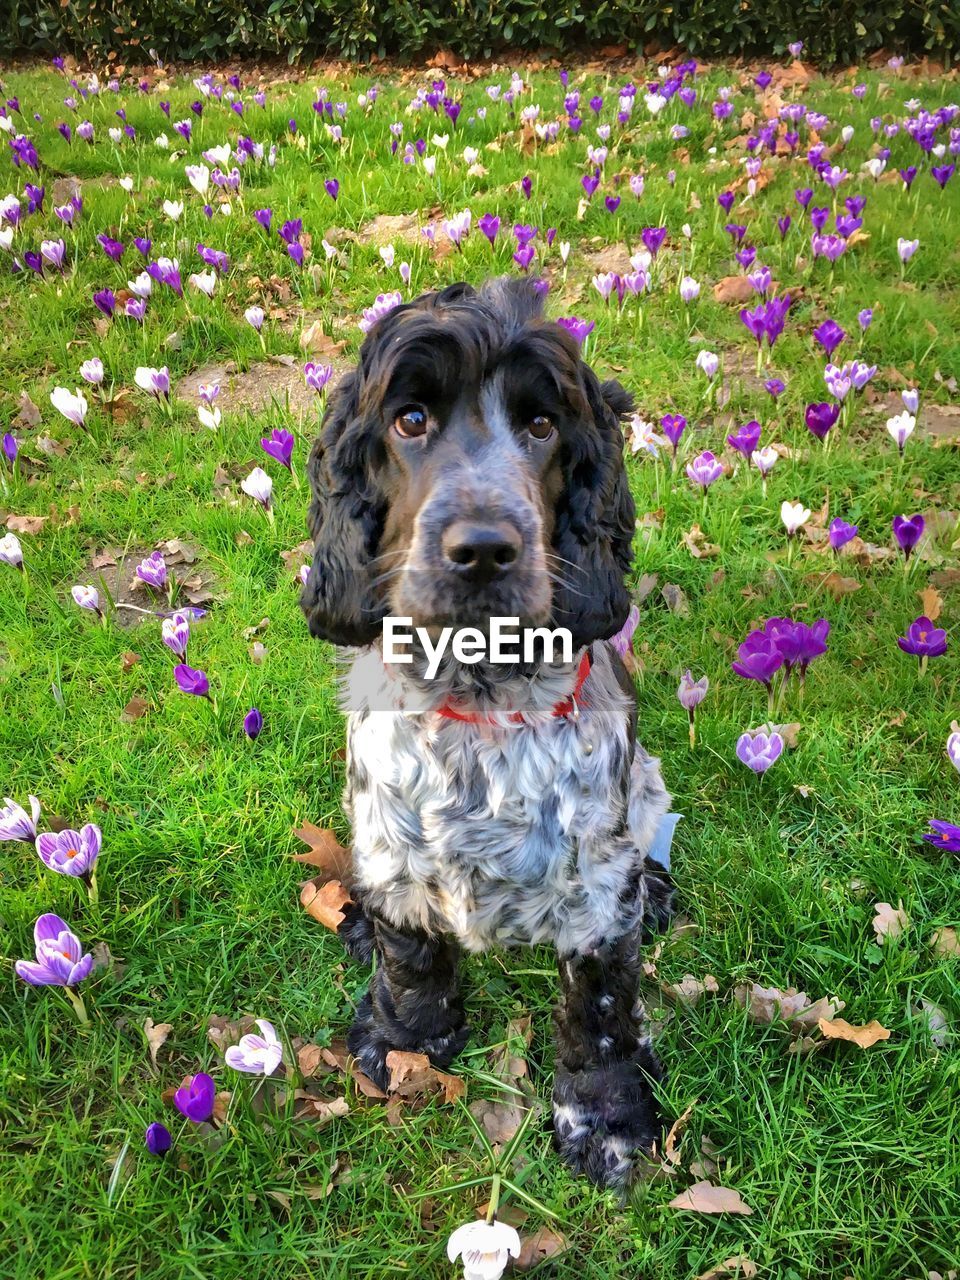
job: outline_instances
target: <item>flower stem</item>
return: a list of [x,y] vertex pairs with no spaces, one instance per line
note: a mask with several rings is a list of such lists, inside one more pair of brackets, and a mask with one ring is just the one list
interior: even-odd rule
[[84,1026],[89,1024],[89,1019],[82,999],[78,993],[72,988],[64,985],[63,990],[72,1005],[77,1018],[80,1025]]
[[500,1197],[501,1185],[501,1174],[498,1172],[493,1175],[486,1217],[487,1223],[492,1223],[495,1219]]

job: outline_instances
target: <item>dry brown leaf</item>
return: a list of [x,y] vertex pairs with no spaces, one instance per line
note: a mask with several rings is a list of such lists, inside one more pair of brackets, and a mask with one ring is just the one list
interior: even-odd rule
[[547,1259],[557,1256],[569,1248],[568,1242],[564,1236],[547,1227],[541,1227],[537,1232],[529,1236],[521,1237],[521,1252],[514,1261],[513,1269],[521,1272],[531,1270]]
[[944,1049],[948,1044],[950,1037],[947,1018],[942,1008],[927,999],[921,998],[918,1005],[911,1007],[910,1012],[911,1018],[923,1020],[929,1042],[937,1049]]
[[386,1064],[390,1072],[388,1091],[392,1099],[400,1099],[409,1103],[420,1102],[442,1093],[444,1102],[451,1103],[466,1095],[466,1083],[462,1078],[442,1071],[432,1066],[427,1055],[405,1051],[393,1050],[386,1055]]
[[303,351],[316,355],[336,356],[346,347],[346,341],[338,341],[323,332],[323,321],[315,321],[304,330],[300,338],[300,346]]
[[714,1185],[708,1181],[702,1181],[695,1184],[669,1202],[669,1208],[705,1214],[721,1214],[725,1213],[750,1215],[755,1211],[745,1203],[738,1192],[732,1189]]
[[294,860],[317,868],[328,873],[333,878],[342,881],[349,880],[352,864],[352,852],[341,846],[332,830],[319,828],[310,822],[304,822],[302,826],[294,829],[294,835],[309,847],[309,852],[292,855]]
[[470,1105],[470,1112],[480,1124],[492,1144],[501,1145],[509,1141],[516,1133],[526,1112],[536,1101],[529,1080],[525,1054],[532,1037],[531,1017],[525,1016],[508,1022],[503,1044],[498,1047],[491,1064],[491,1074],[504,1083],[504,1087],[499,1096],[479,1099]]
[[681,540],[693,557],[697,559],[714,557],[722,552],[720,546],[707,541],[698,523],[694,524],[690,530],[682,533]]
[[20,516],[11,514],[6,517],[6,528],[12,532],[18,534],[34,535],[39,533],[50,518],[46,516]]
[[302,888],[300,898],[301,904],[310,916],[326,927],[336,932],[345,918],[342,908],[352,900],[340,881],[333,879],[319,885],[316,880],[308,881]]
[[636,603],[640,604],[655,590],[658,583],[658,574],[647,573],[641,576],[634,591],[633,596]]
[[157,1053],[166,1041],[173,1028],[171,1024],[164,1023],[155,1024],[151,1018],[147,1017],[143,1025],[143,1029],[148,1045],[152,1066],[157,1067]]
[[661,989],[668,998],[673,999],[688,1007],[692,1008],[697,1004],[701,997],[708,993],[714,994],[720,990],[717,981],[712,975],[705,975],[702,981],[689,974],[685,974],[680,984],[661,983]]
[[297,1061],[300,1078],[305,1080],[330,1074],[332,1069],[324,1054],[324,1048],[315,1044],[309,1043],[297,1049]]
[[922,614],[932,622],[936,621],[941,616],[943,605],[943,600],[938,590],[933,586],[929,585],[917,593],[920,599]]
[[819,585],[831,595],[835,600],[839,600],[848,595],[858,591],[861,587],[861,583],[855,579],[844,576],[833,570],[819,581]]
[[882,943],[887,938],[895,938],[901,935],[910,925],[910,918],[902,907],[902,901],[899,901],[896,909],[890,903],[880,902],[874,904],[875,916],[872,925],[878,941]]
[[742,304],[753,300],[755,292],[746,275],[735,275],[722,278],[713,286],[713,291],[715,300],[722,303],[733,303]]
[[125,651],[122,655],[121,662],[122,672],[126,673],[134,666],[141,662],[142,658],[140,654],[133,651]]
[[337,1098],[332,1100],[312,1099],[306,1100],[303,1106],[296,1112],[294,1119],[301,1121],[308,1121],[318,1128],[323,1127],[335,1118],[346,1116],[349,1112],[349,1106],[345,1098]]
[[19,410],[13,421],[13,425],[19,425],[29,428],[33,428],[41,425],[42,417],[39,409],[26,391],[21,391],[19,399]]
[[151,704],[143,698],[135,697],[130,700],[121,713],[121,719],[125,722],[131,723],[143,717],[151,708]]
[[240,1039],[254,1029],[255,1021],[252,1016],[247,1015],[236,1021],[229,1020],[219,1015],[210,1014],[207,1021],[207,1038],[220,1053],[224,1053],[227,1047],[238,1044]]
[[680,585],[668,583],[661,588],[661,594],[670,612],[682,616],[688,616],[690,612],[690,607],[686,596]]
[[960,957],[960,939],[955,929],[951,927],[944,927],[937,930],[930,936],[929,945],[936,955],[942,958],[955,958]]
[[671,1173],[680,1166],[680,1154],[678,1144],[694,1110],[696,1103],[692,1103],[674,1122],[667,1134],[664,1142],[663,1157],[663,1163],[670,1168]]
[[745,1255],[737,1255],[728,1258],[700,1275],[696,1280],[721,1280],[725,1277],[741,1278],[741,1280],[752,1280],[757,1274],[757,1266]]
[[813,1003],[806,993],[791,987],[784,991],[774,987],[765,988],[756,983],[737,986],[733,992],[735,1002],[746,1009],[750,1020],[760,1025],[768,1025],[779,1019],[784,1021],[795,1033],[804,1033],[815,1029],[820,1019],[832,1019],[845,1007],[843,1001],[824,997]]
[[891,1032],[875,1020],[865,1025],[853,1025],[840,1018],[829,1020],[821,1018],[818,1023],[820,1031],[826,1038],[840,1040],[856,1044],[863,1050],[878,1042],[889,1039]]

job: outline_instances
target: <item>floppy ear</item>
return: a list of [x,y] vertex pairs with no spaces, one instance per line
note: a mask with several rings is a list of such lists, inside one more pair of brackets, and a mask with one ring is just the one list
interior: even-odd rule
[[577,646],[615,634],[625,621],[631,602],[623,579],[632,566],[632,546],[636,513],[624,462],[624,437],[619,421],[633,409],[632,397],[614,380],[600,385],[592,371],[584,367],[584,385],[593,423],[582,427],[566,447],[562,460],[564,479],[556,513],[553,550],[562,559],[557,568],[561,582],[555,587],[553,624],[570,628]]
[[343,646],[365,646],[377,638],[386,607],[372,586],[371,563],[377,552],[387,504],[372,472],[376,448],[358,418],[359,370],[348,373],[331,397],[318,438],[311,449],[307,468],[312,494],[307,521],[315,543],[312,566],[299,600],[313,635]]

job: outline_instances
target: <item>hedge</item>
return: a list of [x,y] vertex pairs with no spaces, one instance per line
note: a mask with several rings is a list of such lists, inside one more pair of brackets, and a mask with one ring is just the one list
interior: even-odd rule
[[445,47],[467,58],[488,58],[505,50],[553,49],[564,54],[623,44],[633,54],[655,39],[661,47],[679,46],[692,55],[705,58],[751,54],[781,55],[789,41],[803,39],[808,56],[824,62],[857,62],[882,47],[906,54],[926,53],[948,63],[960,52],[960,0],[613,0],[117,0],[0,0],[0,9],[9,7],[7,19],[0,17],[0,54],[71,52],[95,61],[143,61],[152,48],[166,61],[197,61],[281,55],[292,61],[321,55],[360,61],[373,55],[413,57]]

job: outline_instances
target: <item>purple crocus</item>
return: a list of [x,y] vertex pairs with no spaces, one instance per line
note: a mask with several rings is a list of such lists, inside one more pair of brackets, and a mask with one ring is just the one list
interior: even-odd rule
[[931,175],[942,190],[953,175],[956,167],[954,163],[941,166],[932,166],[930,170]]
[[849,523],[838,517],[832,520],[828,532],[830,547],[839,554],[840,549],[858,535],[858,526]]
[[175,665],[173,674],[176,682],[182,692],[198,697],[209,698],[209,681],[206,673],[201,670],[192,668],[184,663]]
[[897,638],[898,645],[904,653],[916,656],[921,660],[921,671],[927,658],[942,656],[947,650],[947,635],[945,630],[935,627],[932,621],[926,616],[920,616],[908,627],[906,635]]
[[72,988],[88,976],[93,966],[93,954],[83,954],[82,943],[59,916],[49,913],[40,916],[34,925],[35,961],[17,960],[14,967],[17,976],[30,985],[53,985]]
[[741,426],[736,433],[727,436],[727,443],[744,457],[748,464],[752,456],[758,445],[761,433],[761,427],[759,421],[753,420]]
[[261,446],[265,453],[272,457],[292,472],[292,457],[295,441],[294,435],[282,428],[274,428],[270,437],[260,439]]
[[730,210],[735,202],[735,193],[729,190],[717,194],[717,203],[725,214],[729,214]]
[[641,230],[641,239],[646,249],[650,254],[654,259],[662,246],[667,236],[667,227],[647,227]]
[[578,343],[582,347],[586,339],[595,327],[595,322],[581,319],[575,316],[557,317],[557,323],[571,334]]
[[765,381],[764,386],[767,391],[774,400],[778,399],[785,389],[785,384],[782,379],[774,377]]
[[939,848],[951,852],[960,853],[960,826],[941,820],[930,820],[928,825],[932,828],[932,832],[923,834],[922,839]]
[[79,832],[71,829],[56,833],[40,833],[36,840],[36,850],[42,862],[50,869],[59,873],[81,878],[89,879],[100,852],[102,841],[101,829],[94,824],[86,824]]
[[262,208],[254,212],[253,216],[255,220],[264,230],[269,233],[271,226],[273,213],[271,208]]
[[2,446],[2,455],[12,469],[18,457],[19,447],[17,440],[11,433],[7,432],[3,436],[0,442],[0,446]]
[[676,458],[677,451],[681,437],[687,425],[687,420],[683,414],[670,412],[661,418],[661,430],[670,443]]
[[125,251],[125,247],[122,242],[117,241],[104,233],[100,233],[96,238],[107,257],[116,262],[120,261]]
[[907,562],[924,532],[925,524],[924,518],[920,513],[913,516],[897,515],[892,520],[892,530],[897,543],[904,553]]
[[477,227],[488,240],[492,248],[493,247],[501,225],[501,220],[499,216],[485,212],[477,221]]
[[833,353],[846,337],[845,331],[833,319],[829,318],[814,330],[813,337],[819,343],[826,353],[827,357],[832,357]]
[[706,696],[709,688],[709,681],[707,675],[695,681],[690,670],[686,669],[683,673],[677,692],[678,699],[684,709],[688,711],[689,727],[689,738],[691,749],[696,745],[696,709]]
[[526,175],[521,179],[520,188],[523,195],[528,201],[531,197],[532,191],[532,179],[529,175]]
[[796,670],[802,684],[810,663],[827,652],[826,642],[830,629],[829,621],[822,618],[812,625],[789,618],[780,617],[768,619],[765,624],[763,630],[783,658],[786,674]]
[[94,293],[93,300],[96,307],[108,318],[113,316],[116,306],[116,298],[114,293],[109,287]]
[[41,810],[40,800],[35,796],[29,795],[31,813],[27,813],[22,806],[9,797],[5,797],[0,810],[0,840],[15,840],[34,845],[37,835],[37,824]]
[[532,263],[534,257],[535,251],[532,244],[526,244],[518,247],[513,255],[513,259],[522,271],[526,272]]
[[839,419],[841,410],[840,405],[823,402],[807,404],[805,412],[805,422],[809,430],[821,441],[825,440],[829,432]]
[[320,394],[333,376],[334,371],[332,365],[309,362],[304,365],[304,377],[306,386]]
[[244,732],[249,739],[255,740],[261,732],[263,727],[263,717],[261,712],[257,708],[253,707],[248,710],[243,720],[243,726]]
[[156,590],[161,591],[167,586],[168,573],[164,558],[160,551],[156,550],[138,564],[135,570],[135,577]]
[[340,182],[335,178],[331,178],[324,181],[324,188],[332,200],[336,201],[338,197],[340,189]]
[[168,1129],[162,1123],[154,1122],[147,1127],[144,1137],[144,1143],[150,1153],[161,1157],[172,1148],[172,1138]]
[[598,173],[582,175],[581,182],[582,187],[588,200],[591,198],[599,186],[600,178]]
[[213,1113],[216,1091],[215,1082],[209,1074],[200,1071],[179,1088],[174,1095],[174,1103],[178,1110],[188,1119],[197,1124],[203,1123],[209,1120]]
[[750,633],[738,649],[738,659],[731,664],[733,671],[744,679],[753,680],[763,684],[770,691],[773,676],[783,665],[784,657],[771,638],[764,631],[755,631]]
[[775,731],[768,734],[763,732],[745,733],[738,738],[736,749],[737,758],[755,773],[761,774],[771,767],[782,754],[784,747],[784,741],[781,735]]
[[723,466],[711,451],[705,450],[686,465],[686,474],[693,484],[701,487],[705,497],[709,487],[723,474]]

